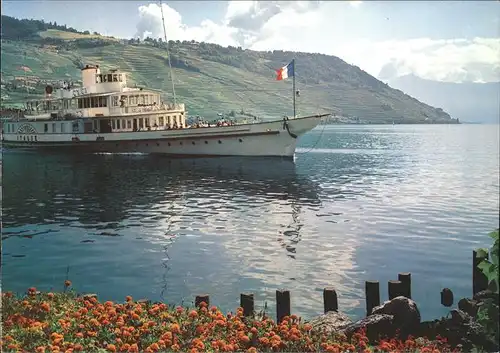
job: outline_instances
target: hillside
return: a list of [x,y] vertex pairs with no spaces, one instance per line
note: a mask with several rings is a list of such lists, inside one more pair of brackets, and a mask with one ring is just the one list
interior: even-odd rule
[[[373,123],[389,123],[455,122],[449,115],[441,110],[422,103],[398,90],[393,89],[356,67],[348,64],[337,57],[318,54],[286,52],[282,51],[260,52],[205,43],[170,41],[169,46],[177,99],[186,103],[189,114],[211,117],[217,114],[243,110],[262,117],[292,115],[292,81],[275,81],[275,69],[296,58],[296,84],[301,93],[297,101],[297,111],[299,115],[320,112],[332,112],[338,115],[357,117]],[[97,33],[79,32],[66,26],[31,20],[19,20],[6,16],[2,16],[1,78],[2,82],[2,105],[10,105],[21,102],[29,93],[30,97],[41,95],[46,83],[69,78],[76,82],[80,79],[80,68],[85,63],[97,63],[104,69],[115,67],[130,72],[133,83],[163,90],[168,99],[173,99],[165,44],[160,40],[146,38],[143,42],[136,39],[124,40],[101,36]]]
[[445,109],[462,122],[469,122],[498,123],[500,119],[500,82],[484,83],[460,83],[442,82],[427,80],[411,75],[393,78],[388,81],[391,86],[396,87],[424,102],[433,105],[438,105]]

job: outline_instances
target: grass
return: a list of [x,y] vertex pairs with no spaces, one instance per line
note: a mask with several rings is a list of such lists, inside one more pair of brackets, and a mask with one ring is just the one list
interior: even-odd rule
[[95,38],[105,38],[105,39],[118,41],[118,39],[110,37],[100,35],[92,34],[86,34],[70,32],[60,30],[52,29],[47,29],[49,30],[39,32],[38,35],[42,38],[56,38],[66,40],[84,39]]
[[[312,326],[294,315],[284,318],[280,324],[263,315],[256,317],[243,317],[243,308],[238,308],[236,313],[225,315],[215,307],[209,308],[204,302],[197,309],[180,307],[170,308],[163,303],[136,302],[129,296],[124,303],[99,302],[95,296],[77,296],[71,289],[60,293],[41,293],[31,287],[25,296],[17,297],[8,292],[2,294],[2,321],[3,329],[2,348],[4,352],[109,352],[212,352],[351,352],[420,352],[435,353],[452,351],[445,340],[430,341],[424,338],[398,340],[393,338],[370,343],[363,330],[348,338],[344,335],[315,332]],[[66,290],[71,285],[70,281],[65,281]]]

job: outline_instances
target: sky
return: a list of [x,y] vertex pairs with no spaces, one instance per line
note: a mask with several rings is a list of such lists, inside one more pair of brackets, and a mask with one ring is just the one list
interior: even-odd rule
[[[380,79],[388,80],[395,77],[410,74],[426,79],[451,82],[500,82],[500,1],[484,1],[163,1],[163,6],[168,40],[196,40],[257,50],[290,50],[334,55]],[[159,1],[61,1],[49,0],[41,1],[3,0],[2,5],[2,14],[22,18],[33,18],[64,23],[79,30],[88,30],[123,38],[151,36],[157,38],[163,37],[163,31]]]

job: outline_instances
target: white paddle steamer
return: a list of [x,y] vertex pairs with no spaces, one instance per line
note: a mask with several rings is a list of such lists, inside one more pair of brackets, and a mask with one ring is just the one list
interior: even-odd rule
[[172,104],[160,101],[160,91],[151,89],[127,87],[127,73],[117,70],[101,71],[98,65],[86,65],[82,70],[82,88],[72,88],[66,84],[57,89],[47,85],[45,98],[26,102],[24,115],[3,122],[3,146],[7,148],[49,149],[89,152],[131,153],[129,152],[168,154],[174,156],[275,156],[290,157],[294,155],[297,141],[297,137],[314,128],[326,114],[303,117],[295,117],[263,122],[239,123],[218,122],[217,124],[187,125],[185,104]]

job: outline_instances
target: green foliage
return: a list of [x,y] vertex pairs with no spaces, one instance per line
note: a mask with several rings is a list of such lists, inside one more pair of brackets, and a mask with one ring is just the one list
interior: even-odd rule
[[477,266],[486,277],[487,277],[490,289],[496,293],[499,293],[499,262],[498,264],[499,256],[499,230],[497,229],[489,234],[489,237],[493,239],[493,244],[489,251],[489,260],[487,259],[488,253],[488,249],[482,248],[476,250],[478,258],[482,258],[482,260]]
[[[478,257],[483,259],[477,266],[487,278],[489,283],[489,289],[498,295],[499,291],[499,270],[498,266],[499,246],[499,228],[489,234],[490,238],[494,241],[489,251],[489,260],[487,259],[488,253],[488,249],[482,248],[476,250]],[[482,304],[479,308],[477,316],[477,320],[486,330],[489,335],[497,342],[500,340],[499,319],[499,306],[494,298],[488,298],[482,302]]]

